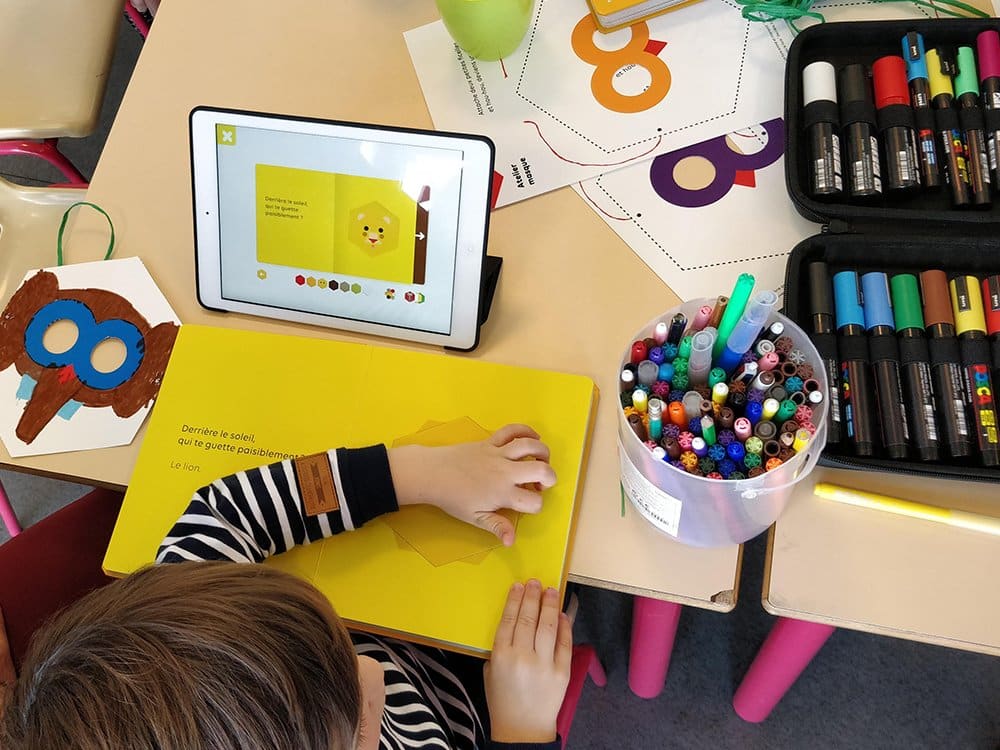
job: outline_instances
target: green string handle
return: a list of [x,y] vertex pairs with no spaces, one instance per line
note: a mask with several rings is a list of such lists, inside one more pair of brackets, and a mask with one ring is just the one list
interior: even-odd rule
[[[825,22],[824,15],[812,9],[814,0],[736,0],[736,4],[742,5],[741,16],[749,21],[769,22],[783,19],[795,35],[801,30],[795,25],[795,21],[805,17],[814,19],[821,23]],[[943,14],[955,17],[975,17],[990,18],[989,14],[960,0],[935,0],[931,2],[927,0],[872,0],[876,2],[909,2],[916,5],[932,9]]]
[[103,215],[107,219],[110,230],[110,241],[105,255],[103,260],[107,260],[111,258],[114,249],[115,241],[115,232],[113,223],[107,212],[99,206],[93,203],[85,201],[80,201],[72,204],[68,207],[64,213],[58,230],[57,241],[57,265],[61,267],[64,263],[63,242],[63,237],[70,213],[75,208],[79,206],[88,206],[93,208]]

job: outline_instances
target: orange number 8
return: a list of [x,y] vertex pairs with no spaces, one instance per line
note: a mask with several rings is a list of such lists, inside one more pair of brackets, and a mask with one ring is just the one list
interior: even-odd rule
[[[616,50],[607,51],[597,47],[592,38],[597,28],[592,16],[588,14],[579,21],[571,35],[572,48],[580,59],[596,67],[590,81],[592,92],[598,103],[610,110],[623,113],[634,113],[648,110],[663,100],[671,87],[671,75],[668,67],[661,59],[644,49],[650,38],[648,27],[644,21],[631,26],[631,38],[625,46]],[[613,86],[614,77],[619,70],[628,65],[633,65],[643,68],[649,73],[651,81],[648,87],[641,93],[634,95],[621,94]]]

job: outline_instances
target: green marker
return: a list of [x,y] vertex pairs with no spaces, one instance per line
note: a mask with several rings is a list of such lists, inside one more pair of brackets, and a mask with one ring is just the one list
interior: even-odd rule
[[677,357],[680,358],[688,359],[690,356],[692,341],[692,335],[687,335],[682,338],[679,344]]
[[721,382],[725,382],[727,377],[725,371],[721,368],[713,368],[710,372],[708,378],[708,384],[709,388],[714,388],[715,385]]
[[[961,440],[960,433],[966,431],[964,411],[960,393],[956,395],[949,382],[935,381],[931,370],[929,348],[924,335],[924,322],[917,280],[913,274],[897,274],[890,279],[890,285],[894,316],[901,354],[901,371],[904,401],[909,423],[913,426],[911,442],[922,461],[938,460],[940,456],[937,419],[941,419],[945,441],[950,445]],[[942,388],[936,404],[931,384]]]
[[724,350],[729,337],[743,313],[753,288],[755,281],[754,275],[743,273],[738,278],[731,294],[718,328],[718,334],[713,349],[713,358],[718,358]]
[[717,439],[714,421],[712,417],[705,415],[701,419],[702,436],[708,446],[712,446],[716,444]]
[[782,423],[792,418],[797,408],[797,404],[790,399],[784,399],[781,403],[774,419],[775,422]]
[[987,206],[991,203],[990,193],[991,187],[988,154],[985,135],[985,125],[979,104],[980,96],[974,53],[971,47],[964,46],[958,48],[957,57],[958,73],[954,81],[954,90],[960,112],[959,117],[962,126],[968,164],[969,176],[973,204]]

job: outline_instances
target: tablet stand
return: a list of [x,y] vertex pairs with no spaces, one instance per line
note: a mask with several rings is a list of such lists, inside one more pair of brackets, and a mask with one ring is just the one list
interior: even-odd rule
[[488,317],[498,282],[503,261],[502,257],[487,255],[485,259],[481,292],[480,313],[479,322],[480,326],[485,323]]

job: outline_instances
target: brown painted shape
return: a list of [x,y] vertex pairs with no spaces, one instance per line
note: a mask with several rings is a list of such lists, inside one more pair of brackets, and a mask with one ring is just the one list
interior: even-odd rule
[[429,211],[422,205],[430,199],[430,186],[423,186],[420,193],[420,198],[416,206],[414,254],[413,271],[413,284],[424,284],[426,277],[427,247],[427,237],[429,221]]
[[[21,375],[30,375],[38,383],[18,424],[17,436],[26,443],[30,443],[71,397],[87,407],[111,407],[119,417],[130,417],[154,399],[158,391],[179,328],[174,322],[165,322],[152,327],[127,299],[110,291],[98,289],[59,289],[58,278],[51,272],[42,270],[25,282],[13,296],[0,318],[0,372],[13,364]],[[89,308],[97,323],[112,319],[121,319],[134,324],[143,336],[145,347],[142,363],[130,379],[115,389],[99,390],[82,385],[70,368],[43,367],[34,362],[25,350],[25,332],[32,319],[45,304],[58,299],[78,300]]]
[[71,366],[57,368],[40,368],[40,374],[36,377],[37,383],[16,427],[15,433],[19,439],[28,444],[34,440],[49,421],[54,418],[63,405],[75,397],[84,386],[77,378]]

